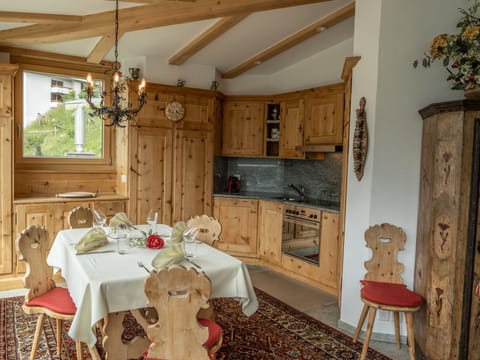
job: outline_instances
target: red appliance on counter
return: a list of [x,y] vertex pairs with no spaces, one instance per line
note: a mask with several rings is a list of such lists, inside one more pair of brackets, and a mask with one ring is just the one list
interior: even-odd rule
[[227,184],[227,192],[229,193],[233,192],[237,192],[237,194],[240,190],[240,180],[235,176],[229,176]]

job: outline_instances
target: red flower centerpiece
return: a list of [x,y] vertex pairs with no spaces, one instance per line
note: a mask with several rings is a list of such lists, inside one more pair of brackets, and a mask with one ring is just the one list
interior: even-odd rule
[[146,247],[148,248],[155,249],[162,249],[165,243],[164,239],[162,238],[157,234],[152,234],[147,237]]

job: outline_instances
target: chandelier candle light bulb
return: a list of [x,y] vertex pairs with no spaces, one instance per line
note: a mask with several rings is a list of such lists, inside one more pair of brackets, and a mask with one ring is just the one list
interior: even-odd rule
[[91,74],[88,74],[86,80],[86,87],[87,95],[86,100],[92,110],[93,115],[101,117],[106,121],[111,121],[105,125],[110,126],[126,127],[126,122],[134,119],[137,114],[143,107],[146,102],[145,80],[143,78],[138,88],[138,103],[135,107],[128,101],[128,88],[125,82],[121,82],[122,74],[118,60],[118,24],[119,20],[118,13],[118,0],[116,0],[115,17],[115,43],[114,47],[115,53],[115,60],[112,64],[112,75],[110,95],[111,105],[107,106],[104,100],[108,100],[107,91],[103,90],[99,95],[100,99],[100,103],[96,105],[93,101],[94,95],[94,83]]

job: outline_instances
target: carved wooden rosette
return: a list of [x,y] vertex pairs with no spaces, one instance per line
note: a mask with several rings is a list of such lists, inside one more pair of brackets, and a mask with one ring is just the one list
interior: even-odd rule
[[356,110],[356,121],[353,142],[353,149],[354,171],[357,178],[360,181],[363,176],[364,168],[366,159],[368,140],[368,133],[366,117],[365,109],[366,99],[362,97],[359,104],[360,108]]

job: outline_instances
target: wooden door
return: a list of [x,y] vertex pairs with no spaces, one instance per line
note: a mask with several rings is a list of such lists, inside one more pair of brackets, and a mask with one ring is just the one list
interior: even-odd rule
[[223,119],[222,155],[229,155],[259,156],[263,155],[263,119],[264,107],[263,103],[247,102],[224,102]]
[[[16,214],[16,231],[15,238],[25,229],[33,225],[40,225],[44,227],[48,230],[49,234],[50,248],[55,238],[54,236],[55,232],[55,219],[53,207],[51,204],[41,204],[18,205],[15,206]],[[16,272],[17,274],[25,272],[25,262],[19,261],[17,256],[16,265]]]
[[303,139],[304,135],[303,130],[304,108],[304,102],[302,98],[298,100],[285,101],[281,103],[280,130],[280,145],[279,156],[282,158],[291,158],[302,159],[306,156],[304,152],[296,150],[296,147],[303,145]]
[[327,94],[309,95],[305,97],[305,111],[304,142],[305,145],[316,144],[336,144],[341,145],[343,140],[343,116],[344,96],[343,92],[336,94]]
[[142,224],[146,223],[146,218],[150,209],[156,209],[159,213],[159,222],[167,224],[171,224],[172,205],[172,158],[173,148],[172,129],[164,128],[156,128],[142,127],[132,131],[132,150],[130,164],[131,162],[130,207],[130,212],[131,220],[138,224]]
[[283,206],[280,202],[266,201],[259,200],[259,212],[258,216],[259,230],[258,234],[259,244],[259,257],[270,262],[278,264],[281,264],[282,240]]
[[339,214],[325,211],[322,211],[322,222],[320,240],[319,274],[320,281],[333,288],[337,288],[338,255],[339,239]]
[[220,235],[220,239],[214,245],[220,249],[233,255],[252,257],[257,257],[257,222],[258,200],[233,198],[215,197],[214,202],[214,217],[222,224],[222,231]]
[[213,151],[214,147],[213,138],[213,133],[209,131],[176,130],[174,146],[174,165],[173,211],[172,224],[181,221],[185,221],[189,218],[198,215],[204,214],[211,215],[213,206],[212,202],[213,184]]

